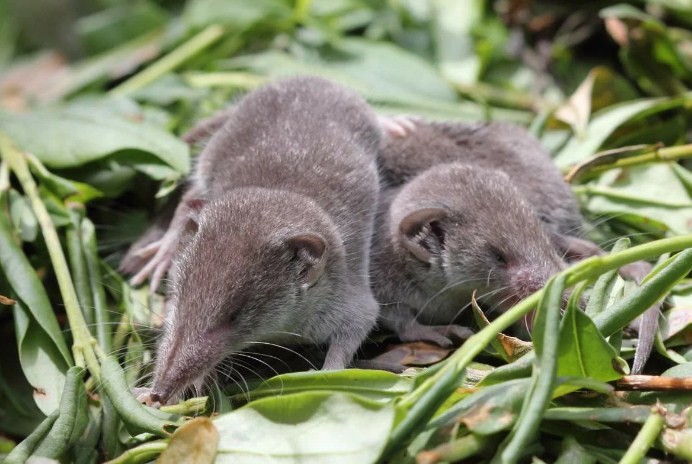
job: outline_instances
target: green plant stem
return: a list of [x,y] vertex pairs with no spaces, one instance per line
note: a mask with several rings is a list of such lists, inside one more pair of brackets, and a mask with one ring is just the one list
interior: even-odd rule
[[638,464],[645,457],[647,452],[661,432],[664,426],[665,422],[664,418],[665,412],[660,406],[656,405],[651,410],[651,414],[644,424],[625,454],[619,462],[621,464]]
[[160,406],[160,411],[171,414],[182,416],[195,416],[201,414],[207,408],[208,397],[199,397],[191,398],[174,405]]
[[451,83],[459,93],[476,101],[481,101],[489,105],[509,108],[533,112],[536,113],[538,108],[544,108],[550,105],[545,101],[535,96],[530,95],[517,91],[509,90],[493,85],[481,82],[477,82],[469,85],[458,83]]
[[59,411],[55,411],[54,413],[47,417],[34,429],[32,433],[16,446],[9,455],[4,458],[3,464],[25,464],[35,449],[49,432],[59,416]]
[[96,334],[101,348],[106,351],[110,350],[112,346],[111,328],[105,292],[103,286],[103,282],[97,250],[97,244],[94,225],[89,219],[86,218],[81,221],[81,238],[88,271],[89,281],[94,307],[94,312],[96,327]]
[[[626,156],[607,164],[595,165],[589,169],[587,165],[597,162],[599,154],[576,167],[571,171],[572,175],[568,177],[568,181],[571,182],[582,177],[596,175],[609,170],[640,165],[655,162],[675,161],[687,158],[692,158],[692,144],[676,146],[656,149],[640,154],[632,156]],[[600,156],[612,156],[608,154]]]
[[581,195],[583,194],[604,196],[629,202],[635,202],[642,203],[653,206],[658,206],[666,208],[688,208],[690,203],[686,202],[673,203],[668,201],[664,198],[659,199],[651,198],[638,198],[634,195],[630,195],[622,192],[621,190],[611,187],[590,184],[586,185],[573,186],[572,191],[576,194]]
[[218,87],[225,87],[238,88],[248,90],[256,88],[267,82],[267,78],[259,75],[245,72],[208,72],[206,73],[198,72],[192,73],[185,73],[183,78],[190,86],[199,88]]
[[127,95],[146,86],[170,72],[186,61],[211,45],[221,37],[222,37],[225,31],[220,25],[215,24],[209,26],[198,34],[145,69],[111,90],[109,93],[115,96],[120,96]]
[[89,282],[87,266],[83,251],[83,245],[80,230],[80,224],[84,214],[83,207],[81,204],[72,204],[68,206],[71,223],[67,228],[66,235],[66,241],[70,265],[71,270],[75,287],[86,324],[92,324],[94,319],[93,314],[93,309],[94,305]]
[[[412,407],[424,398],[431,408],[436,409],[446,400],[447,396],[431,397],[442,392],[434,388],[441,379],[451,374],[456,379],[475,357],[480,354],[496,335],[510,326],[534,308],[542,296],[544,290],[539,290],[500,316],[483,329],[468,339],[434,374],[429,376],[418,388],[401,398],[399,406],[410,413],[396,426],[391,435],[384,456],[389,457],[392,451],[398,449],[409,433],[425,425],[415,424],[424,418],[425,414],[413,415]],[[565,277],[565,285],[569,287],[584,279],[596,279],[599,275],[629,263],[692,247],[692,234],[659,240],[607,255],[592,257],[577,263],[561,272]]]
[[[600,276],[594,285],[585,310],[586,314],[591,317],[602,312],[605,308],[611,293],[613,285],[617,277],[617,270],[612,270]],[[621,238],[614,245],[611,252],[615,253],[629,248],[631,244],[629,238]]]
[[541,300],[534,330],[536,341],[534,346],[538,357],[538,362],[534,364],[532,384],[524,400],[520,414],[507,440],[501,445],[500,450],[496,455],[492,462],[517,462],[533,438],[537,435],[541,420],[550,400],[555,384],[557,369],[557,356],[560,322],[560,309],[563,293],[565,289],[565,274],[558,274],[546,284]]
[[165,450],[168,444],[167,439],[153,442],[146,443],[126,451],[115,459],[109,461],[105,464],[129,464],[152,461],[154,457],[155,457]]
[[442,461],[449,462],[456,462],[470,457],[475,455],[486,448],[492,441],[487,436],[470,434],[463,437],[437,447],[433,449],[420,452],[416,457],[417,464],[434,464]]
[[306,20],[308,16],[309,10],[312,0],[296,0],[294,10],[293,12],[292,19],[295,23],[302,23]]
[[[638,307],[651,307],[670,291],[678,281],[680,276],[687,274],[692,266],[692,249],[687,249],[675,256],[672,262],[664,268],[659,270],[654,278],[644,283],[625,298],[612,305],[603,312],[594,317],[593,321],[604,336],[609,337],[630,323],[632,319],[642,313],[634,314],[625,310],[635,302]],[[656,281],[656,285],[650,284]]]
[[613,422],[618,423],[624,422],[639,423],[644,423],[649,417],[652,409],[648,406],[633,406],[635,407],[615,408],[592,408],[570,407],[561,407],[549,409],[543,417],[548,420],[571,421],[569,422],[580,421]]
[[[653,278],[645,278],[643,285],[612,306],[608,307],[606,311],[594,317],[593,322],[601,333],[607,337],[611,337],[654,304],[684,276],[692,269],[692,249],[688,249],[675,256],[668,266],[659,270]],[[501,379],[505,380],[526,377],[535,357],[535,352],[530,352],[514,363],[497,368],[483,380],[484,385],[495,384],[498,379],[493,379],[497,372],[502,372]]]
[[92,375],[98,379],[100,378],[100,367],[91,343],[92,337],[81,310],[75,289],[56,229],[45,205],[41,199],[35,182],[29,170],[28,164],[24,155],[5,134],[0,133],[0,152],[19,181],[25,193],[29,198],[35,215],[39,223],[54,270],[56,276],[73,337],[73,351],[77,365],[87,366]]

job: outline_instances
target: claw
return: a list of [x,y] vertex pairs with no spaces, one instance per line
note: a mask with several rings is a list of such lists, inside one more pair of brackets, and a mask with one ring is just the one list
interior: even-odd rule
[[380,124],[387,134],[396,137],[404,137],[415,131],[418,118],[411,116],[401,115],[403,116],[379,116],[378,119]]
[[170,267],[177,242],[176,238],[171,234],[167,233],[163,238],[141,249],[137,253],[144,257],[151,257],[143,268],[130,279],[130,284],[136,286],[144,283],[150,276],[150,292],[154,294],[166,272]]
[[148,258],[156,253],[160,248],[162,243],[162,239],[159,239],[140,249],[135,252],[134,255],[141,258]]

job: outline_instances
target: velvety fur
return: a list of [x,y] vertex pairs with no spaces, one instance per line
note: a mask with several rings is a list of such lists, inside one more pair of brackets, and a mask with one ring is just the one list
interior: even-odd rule
[[[382,203],[379,230],[374,246],[381,255],[373,262],[375,294],[383,304],[382,315],[384,323],[402,329],[407,323],[411,336],[426,331],[418,324],[418,318],[431,318],[436,311],[440,315],[430,319],[439,324],[452,322],[453,311],[444,305],[463,306],[468,300],[468,285],[445,287],[465,278],[480,278],[484,272],[489,276],[484,292],[508,286],[521,299],[542,286],[548,278],[563,266],[562,260],[556,261],[556,253],[569,259],[580,259],[604,253],[598,246],[580,237],[583,221],[576,199],[540,142],[523,128],[506,123],[434,123],[408,118],[404,129],[384,137],[379,159],[380,171],[387,189],[382,196],[392,202],[390,212],[387,200]],[[447,236],[444,246],[429,264],[416,261],[409,251],[396,248],[395,221],[400,220],[400,208],[419,208],[431,202],[442,202],[447,191],[445,202],[451,206],[451,217],[466,218],[455,223],[448,222],[443,229]],[[641,319],[640,336],[632,371],[636,373],[641,371],[651,351],[658,322],[659,307],[649,308]],[[496,267],[487,258],[487,247],[483,243],[493,244],[498,250],[518,256],[513,267],[508,260],[504,273],[495,271]],[[647,262],[637,262],[619,269],[622,276],[639,282],[652,268]],[[457,179],[445,173],[443,168],[434,168],[442,163],[463,163],[470,167],[463,176],[459,168],[455,168]],[[499,304],[498,297],[507,293],[506,288],[490,299],[491,307]],[[427,329],[427,338],[447,342]],[[506,307],[517,301],[511,298],[499,305]],[[410,181],[398,195],[396,189]],[[425,312],[412,320],[411,315],[421,311]],[[456,258],[459,266],[451,267]]]
[[[564,266],[541,222],[505,173],[458,163],[446,163],[426,170],[401,187],[393,187],[382,197],[377,229],[373,244],[373,288],[381,307],[381,322],[406,338],[414,336],[406,332],[415,327],[423,331],[419,324],[450,325],[470,301],[473,290],[477,290],[480,301],[490,308],[497,306],[503,309],[541,288],[547,279]],[[426,223],[412,239],[422,242],[430,254],[429,262],[424,262],[408,251],[400,225],[409,214],[426,209],[440,210],[433,223]],[[433,332],[429,331],[423,338],[438,340]]]
[[459,162],[503,172],[510,177],[510,183],[518,189],[550,231],[562,234],[578,234],[583,221],[576,200],[569,187],[563,180],[561,174],[540,142],[523,128],[505,122],[475,123],[439,123],[416,121],[415,131],[404,137],[384,137],[379,163],[384,183],[391,186],[401,185],[427,169],[441,163]]
[[168,319],[157,357],[152,398],[167,401],[187,386],[200,382],[219,361],[254,342],[309,342],[330,344],[324,368],[345,368],[375,322],[378,308],[368,285],[369,243],[379,188],[375,163],[376,151],[380,141],[380,130],[373,112],[357,95],[321,78],[307,77],[283,80],[254,91],[240,101],[202,151],[190,185],[171,224],[177,245],[171,275]]

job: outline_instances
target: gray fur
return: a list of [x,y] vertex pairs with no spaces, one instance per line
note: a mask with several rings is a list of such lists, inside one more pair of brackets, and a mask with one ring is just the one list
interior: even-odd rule
[[501,171],[509,176],[513,185],[519,190],[551,232],[577,235],[583,222],[577,202],[569,187],[563,180],[560,172],[538,140],[521,127],[503,122],[477,123],[437,123],[416,121],[416,131],[404,137],[384,137],[379,163],[384,182],[392,186],[401,185],[427,169],[440,163],[461,162],[488,169]]
[[[470,124],[456,123],[433,123],[409,119],[406,124],[413,131],[398,130],[384,138],[379,160],[382,177],[388,188],[382,196],[392,202],[389,215],[381,213],[374,247],[380,255],[373,261],[375,294],[383,304],[382,317],[385,324],[399,331],[408,324],[420,333],[425,331],[412,316],[425,305],[425,313],[438,313],[434,323],[452,323],[453,305],[465,304],[469,297],[468,288],[442,291],[442,286],[452,284],[454,279],[478,277],[484,272],[492,272],[493,264],[480,258],[484,242],[503,243],[506,250],[521,255],[520,265],[496,281],[489,280],[485,290],[495,290],[507,284],[522,299],[542,286],[548,278],[564,266],[562,259],[556,260],[556,252],[568,259],[580,259],[605,253],[597,245],[580,238],[583,222],[576,199],[547,152],[538,140],[521,127],[499,122]],[[434,275],[435,261],[428,267],[391,243],[394,236],[391,224],[401,207],[414,208],[432,201],[442,201],[444,191],[450,191],[446,204],[452,201],[454,213],[468,219],[446,228],[450,235],[442,255],[461,258],[455,272]],[[645,313],[640,322],[640,336],[632,371],[636,374],[642,370],[652,348],[658,323],[659,307],[655,305]],[[652,269],[649,263],[637,262],[619,269],[622,276],[639,282]],[[440,168],[430,169],[442,163],[463,163],[469,166],[464,186]],[[528,285],[518,285],[517,272],[523,275]],[[390,209],[386,199],[381,205],[381,212]],[[397,196],[396,189],[410,181]],[[515,302],[511,299],[500,305],[506,307]],[[443,293],[432,300],[436,288]],[[503,182],[497,175],[502,173],[507,176]],[[438,336],[433,341],[447,342]],[[493,298],[491,304],[498,305],[497,298]],[[426,331],[431,339],[436,334]]]
[[[171,275],[169,314],[158,352],[152,397],[167,401],[187,386],[199,383],[219,361],[256,341],[329,343],[325,368],[345,368],[376,321],[378,307],[368,286],[369,245],[378,193],[375,159],[381,133],[374,114],[358,96],[322,78],[304,77],[279,81],[252,92],[239,103],[202,152],[191,185],[179,208],[185,211],[178,223],[179,237]],[[293,238],[307,235],[318,238],[327,246],[324,255],[294,245]],[[318,263],[325,268],[313,285],[305,277]]]
[[[377,229],[373,244],[372,274],[374,291],[381,304],[381,322],[399,333],[410,328],[412,317],[416,324],[450,324],[470,300],[473,290],[477,290],[481,301],[488,307],[498,306],[503,309],[541,288],[547,279],[564,266],[537,216],[507,175],[501,172],[459,163],[440,164],[426,170],[403,186],[392,188],[382,197]],[[425,208],[442,208],[446,213],[431,225],[442,238],[429,240],[426,246],[431,252],[430,262],[426,263],[412,255],[405,247],[399,225],[407,215]],[[497,261],[498,252],[505,259],[506,265]],[[432,231],[425,229],[420,232],[424,236]]]

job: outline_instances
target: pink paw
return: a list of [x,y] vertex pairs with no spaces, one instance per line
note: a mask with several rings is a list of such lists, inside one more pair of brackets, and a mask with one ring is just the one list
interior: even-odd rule
[[381,126],[388,135],[396,137],[405,137],[416,130],[416,125],[419,119],[414,116],[400,115],[402,116],[379,116],[378,119]]

